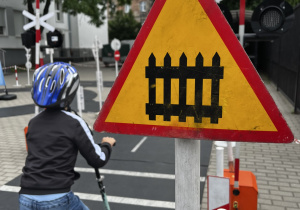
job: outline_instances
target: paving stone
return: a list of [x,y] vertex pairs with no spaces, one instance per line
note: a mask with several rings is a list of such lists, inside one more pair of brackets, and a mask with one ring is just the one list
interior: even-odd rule
[[267,199],[258,199],[258,203],[262,204],[266,204],[271,205],[272,203],[272,201]]
[[297,203],[300,207],[300,201],[299,197],[284,197],[284,201],[292,202]]
[[293,193],[288,191],[283,191],[273,190],[269,192],[274,195],[280,195],[286,197],[284,196],[289,197],[293,197]]
[[276,200],[283,200],[282,196],[277,195],[265,194],[259,193],[259,198],[265,199]]
[[268,194],[269,196],[270,192],[268,189],[265,189],[262,187],[263,185],[262,186],[258,184],[258,188],[259,196],[257,197],[259,197],[264,194]]
[[277,206],[288,207],[290,207],[295,208],[299,206],[294,202],[291,202],[277,201],[273,201],[273,204]]
[[282,210],[285,209],[281,206],[267,205],[263,204],[261,205],[260,206],[260,210]]

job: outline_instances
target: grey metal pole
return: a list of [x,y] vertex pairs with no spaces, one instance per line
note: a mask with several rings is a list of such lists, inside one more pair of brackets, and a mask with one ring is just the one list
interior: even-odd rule
[[175,206],[176,210],[190,209],[193,210],[200,210],[200,140],[179,139],[177,137],[175,140]]
[[115,65],[116,77],[117,77],[119,72],[118,71],[118,61],[115,61]]
[[216,176],[221,177],[225,176],[224,175],[224,164],[223,166],[224,158],[224,148],[222,147],[216,147]]

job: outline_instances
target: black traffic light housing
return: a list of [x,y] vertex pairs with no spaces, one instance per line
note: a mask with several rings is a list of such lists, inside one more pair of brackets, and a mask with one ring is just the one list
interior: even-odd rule
[[36,34],[34,29],[29,29],[31,30],[28,30],[21,34],[22,44],[23,45],[27,48],[30,48],[35,45],[36,39],[35,41]]
[[263,2],[254,9],[251,20],[251,25],[254,32],[259,36],[267,36],[274,37],[279,36],[289,30],[292,26],[295,18],[293,8],[290,4],[283,0],[266,0]]
[[233,18],[231,13],[227,6],[221,3],[218,3],[218,5],[221,11],[225,17],[227,21],[230,25],[233,29]]
[[63,42],[63,37],[61,33],[59,31],[55,30],[56,31],[52,32],[51,31],[47,33],[47,42],[50,47],[53,48],[61,47],[61,46]]

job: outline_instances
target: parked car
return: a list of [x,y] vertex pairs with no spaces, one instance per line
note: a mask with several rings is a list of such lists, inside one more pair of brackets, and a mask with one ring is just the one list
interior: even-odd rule
[[[115,63],[114,55],[114,51],[111,47],[110,44],[105,44],[107,45],[103,45],[102,52],[102,60],[105,66],[109,66],[109,64],[111,64]],[[119,51],[120,53],[120,59],[119,64],[123,64],[134,42],[134,40],[122,40],[121,43],[121,47]]]

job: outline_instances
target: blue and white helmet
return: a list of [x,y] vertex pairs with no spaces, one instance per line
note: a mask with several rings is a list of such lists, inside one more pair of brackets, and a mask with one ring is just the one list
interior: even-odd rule
[[76,94],[79,84],[79,76],[76,69],[70,65],[66,63],[60,62],[53,62],[55,63],[46,64],[35,70],[33,77],[33,82],[31,94],[35,104],[41,107],[48,108],[58,107],[63,108],[69,106],[74,98]]

